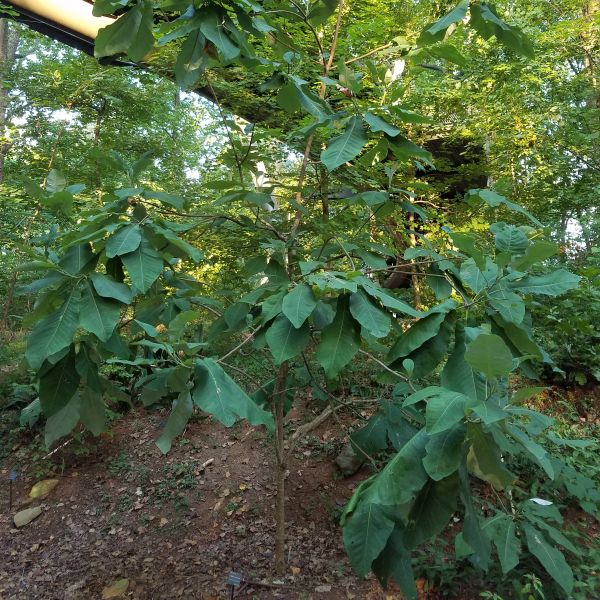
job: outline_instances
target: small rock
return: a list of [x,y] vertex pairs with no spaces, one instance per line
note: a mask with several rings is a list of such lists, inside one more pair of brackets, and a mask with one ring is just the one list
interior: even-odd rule
[[108,600],[108,599],[124,597],[126,594],[129,587],[129,580],[125,578],[115,581],[107,587],[103,588],[102,595],[102,600]]
[[45,499],[59,483],[59,479],[45,479],[35,484],[32,488],[29,494],[29,498],[33,500],[38,500]]
[[343,475],[347,477],[351,476],[359,470],[364,462],[364,457],[357,455],[352,447],[353,446],[349,443],[344,446],[342,450],[335,460],[335,462]]
[[291,572],[293,576],[297,576],[299,575],[301,571],[300,567],[292,566],[291,568]]
[[315,588],[315,591],[319,593],[323,593],[330,592],[331,590],[331,585],[320,585]]
[[17,528],[23,527],[28,524],[35,519],[43,512],[40,506],[32,508],[26,509],[19,512],[14,515],[14,523]]

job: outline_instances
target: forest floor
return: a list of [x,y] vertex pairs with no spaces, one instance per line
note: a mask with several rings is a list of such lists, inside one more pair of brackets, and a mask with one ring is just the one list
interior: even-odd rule
[[[240,572],[250,581],[236,590],[235,598],[331,598],[384,599],[400,598],[399,593],[381,591],[375,579],[359,580],[353,575],[343,549],[338,520],[342,509],[357,484],[369,474],[367,467],[348,479],[338,476],[334,463],[344,433],[332,419],[300,442],[290,462],[287,483],[287,576],[273,578],[274,514],[273,450],[265,431],[241,423],[228,430],[209,419],[192,419],[185,433],[166,457],[154,445],[165,419],[165,412],[136,412],[115,423],[110,435],[82,443],[74,441],[46,459],[41,452],[25,474],[21,469],[13,490],[14,508],[8,511],[8,473],[31,448],[27,440],[15,440],[10,457],[0,462],[0,597],[4,600],[72,600],[101,598],[104,587],[121,578],[129,579],[128,597],[139,599],[203,599],[230,598],[226,582],[230,570]],[[50,476],[60,480],[47,499],[27,505],[27,498],[33,483]],[[15,529],[12,516],[20,509],[40,504],[43,514],[23,528]]]
[[[383,592],[373,577],[361,581],[354,576],[344,552],[339,524],[340,511],[358,484],[371,474],[367,466],[349,478],[341,478],[333,461],[347,439],[344,423],[330,418],[298,444],[289,462],[286,497],[287,505],[287,575],[274,578],[274,459],[271,441],[265,430],[240,423],[228,430],[208,418],[194,417],[166,457],[154,445],[166,420],[166,411],[150,412],[137,410],[114,422],[110,433],[83,441],[74,439],[48,456],[39,433],[4,436],[5,458],[0,461],[0,600],[82,600],[103,598],[103,590],[117,580],[128,579],[127,597],[139,600],[213,599],[230,598],[226,582],[230,570],[242,573],[247,582],[235,590],[235,599],[324,599],[393,600],[403,597],[396,591]],[[49,477],[58,478],[58,485],[45,500],[27,503],[32,484]],[[12,516],[20,509],[40,505],[42,514],[23,528],[15,529]],[[478,591],[457,585],[452,597],[467,600],[479,598]],[[13,468],[19,473],[13,488],[14,506],[9,510],[8,476]],[[300,425],[299,413],[290,412],[289,428]],[[440,597],[434,589],[421,595],[429,600]]]

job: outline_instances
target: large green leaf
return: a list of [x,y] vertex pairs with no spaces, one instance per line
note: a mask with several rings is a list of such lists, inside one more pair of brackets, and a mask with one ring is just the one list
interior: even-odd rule
[[510,210],[524,215],[537,227],[542,228],[542,223],[534,217],[521,206],[510,201],[505,197],[489,189],[472,189],[467,192],[466,196],[466,200],[471,206],[481,200],[491,207],[495,208],[502,205],[507,207]]
[[79,420],[81,397],[79,394],[75,394],[72,398],[65,403],[63,407],[48,418],[45,425],[45,443],[48,448],[53,442],[62,437],[70,433],[77,424]]
[[310,339],[308,323],[306,323],[297,329],[286,316],[282,314],[277,317],[266,333],[266,340],[276,364],[280,364],[285,361],[298,356],[304,349],[307,345]]
[[85,386],[81,391],[80,419],[82,424],[94,435],[97,436],[101,433],[106,430],[107,423],[106,410],[106,406],[101,394],[95,391],[89,387]]
[[334,378],[343,367],[349,363],[359,350],[360,344],[360,337],[357,325],[350,312],[348,304],[348,295],[342,295],[338,299],[335,318],[332,323],[322,330],[320,342],[315,354],[317,361],[321,364],[328,378]]
[[352,315],[360,325],[372,335],[377,338],[383,338],[390,332],[391,326],[391,320],[388,314],[387,314],[377,307],[361,289],[350,296],[350,311]]
[[576,287],[580,281],[581,277],[563,269],[562,268],[542,276],[529,276],[517,281],[511,282],[511,288],[525,294],[534,294],[552,296],[557,296]]
[[403,538],[407,547],[411,549],[440,533],[448,524],[457,507],[459,487],[459,476],[455,474],[439,481],[429,481],[418,495],[408,515],[408,521]]
[[404,546],[402,536],[402,528],[397,525],[390,536],[384,549],[373,563],[372,566],[373,571],[384,589],[387,589],[387,583],[390,576],[392,577],[401,590],[406,600],[417,600],[418,596],[413,572],[410,552]]
[[299,284],[291,291],[284,296],[281,309],[283,313],[296,328],[300,328],[316,307],[317,301],[310,287],[305,284]]
[[485,39],[495,36],[499,42],[521,54],[530,57],[534,54],[532,44],[519,28],[509,25],[499,17],[492,5],[484,2],[472,3],[470,11],[471,16],[470,21],[470,25]]
[[225,61],[230,61],[239,55],[240,51],[238,47],[232,41],[227,35],[223,24],[224,20],[224,15],[222,14],[213,7],[208,8],[204,7],[199,14],[201,18],[200,30],[206,38],[212,42],[221,53]]
[[127,53],[133,61],[139,61],[150,51],[154,43],[154,38],[152,33],[153,21],[153,11],[151,2],[144,0],[139,0],[134,6],[113,23],[99,30],[95,42],[94,53],[97,58],[123,53]]
[[479,423],[469,423],[467,431],[471,446],[468,457],[468,465],[471,472],[478,477],[491,484],[495,489],[499,490],[504,489],[513,483],[516,478],[511,472],[507,470],[502,460],[500,450],[497,445],[492,436],[485,432]]
[[525,305],[520,296],[509,290],[503,282],[495,284],[493,288],[489,290],[487,294],[490,301],[490,305],[507,321],[515,323],[517,325],[521,323],[525,316]]
[[93,252],[89,243],[85,243],[74,246],[68,249],[59,262],[59,266],[70,275],[76,275],[85,270],[86,271],[92,268],[97,257]]
[[537,558],[548,573],[563,589],[568,595],[572,591],[573,585],[573,574],[562,553],[557,549],[549,545],[544,538],[543,534],[534,527],[528,524],[524,524],[523,527],[526,537],[528,547],[531,553]]
[[555,474],[553,465],[547,452],[542,446],[538,444],[516,426],[508,425],[508,430],[512,437],[521,444],[523,448],[527,451],[537,464],[542,467],[550,479],[554,479]]
[[361,502],[358,507],[346,522],[343,531],[344,544],[352,567],[359,576],[363,577],[370,571],[372,563],[385,547],[388,539],[394,528],[394,521],[390,519],[384,507],[370,502]]
[[112,300],[107,299],[97,295],[91,281],[88,280],[84,283],[82,292],[80,308],[80,326],[87,331],[94,334],[103,342],[108,340],[112,335],[119,320],[121,308],[120,304]]
[[63,358],[50,368],[43,371],[40,376],[39,389],[39,394],[42,410],[47,417],[53,415],[64,407],[74,395],[78,388],[80,381],[80,376],[76,369],[74,352],[72,349]]
[[469,0],[463,0],[452,10],[440,19],[423,30],[418,39],[418,45],[429,45],[442,40],[451,26],[461,21],[465,18],[470,3]]
[[373,132],[378,132],[380,131],[385,133],[391,137],[395,137],[400,133],[400,129],[397,128],[389,123],[381,117],[370,112],[366,112],[363,116],[365,121],[370,127]]
[[489,379],[491,379],[497,376],[508,375],[512,369],[512,354],[509,348],[499,336],[492,334],[480,334],[475,340],[468,345],[465,355],[465,360],[473,369],[482,373]]
[[474,259],[470,258],[463,262],[460,267],[460,278],[463,283],[467,285],[476,293],[478,293],[494,284],[498,276],[498,266],[487,256],[485,266],[483,270],[478,267]]
[[163,454],[168,453],[175,438],[183,432],[193,411],[193,405],[191,395],[187,389],[180,393],[174,404],[172,411],[160,437],[156,443]]
[[198,29],[189,34],[182,46],[177,58],[175,68],[175,73],[177,84],[183,88],[189,88],[194,86],[204,71],[208,62],[209,57],[204,50],[206,43],[206,39],[201,31]]
[[557,254],[559,249],[557,244],[543,240],[539,240],[532,243],[527,249],[525,253],[522,257],[517,258],[512,262],[512,266],[519,271],[523,271],[533,265]]
[[79,323],[80,293],[78,289],[73,289],[60,308],[39,322],[30,333],[27,340],[26,358],[32,369],[38,369],[46,358],[62,350],[70,345],[77,330]]
[[426,446],[426,450],[427,454],[423,460],[423,464],[427,473],[433,480],[438,481],[452,474],[458,469],[462,455],[466,431],[464,426],[461,424],[431,436]]
[[332,171],[338,167],[358,156],[362,150],[368,139],[361,118],[357,116],[352,116],[348,122],[344,133],[330,141],[327,148],[321,154],[321,160],[328,170]]
[[496,246],[500,252],[507,252],[510,254],[518,254],[520,255],[524,253],[529,244],[529,240],[526,234],[519,228],[513,225],[508,225],[504,223],[495,223],[489,228],[495,235],[495,240]]
[[405,332],[400,337],[390,350],[387,357],[388,362],[392,363],[400,358],[404,358],[438,333],[442,323],[446,317],[446,313],[442,313],[433,314],[421,319],[415,323]]
[[365,501],[391,506],[402,505],[411,502],[429,479],[422,463],[425,453],[425,448],[430,437],[423,428],[415,434],[374,479],[369,488],[364,493]]
[[194,373],[194,387],[192,393],[194,404],[202,410],[211,414],[226,427],[232,426],[239,417],[247,419],[253,425],[266,425],[271,431],[274,427],[272,415],[258,406],[253,401],[214,360],[207,358],[196,362]]
[[462,393],[474,400],[483,400],[486,396],[486,383],[483,377],[479,374],[474,372],[464,358],[466,350],[465,339],[465,331],[463,323],[459,321],[456,325],[455,332],[455,341],[454,348],[441,374],[441,385],[445,388]]
[[496,548],[500,562],[503,574],[505,575],[515,567],[519,561],[520,548],[521,548],[519,540],[515,534],[516,526],[515,522],[511,516],[505,513],[499,513],[486,521],[482,528],[486,534],[490,537]]
[[364,454],[372,455],[387,448],[388,444],[388,424],[386,418],[381,413],[377,413],[370,418],[365,426],[353,432],[350,437],[351,442],[358,452],[359,455]]
[[465,415],[465,409],[470,399],[461,393],[448,390],[441,390],[443,391],[433,396],[428,400],[426,410],[426,431],[431,435],[442,432],[452,427],[463,419]]
[[123,264],[124,264],[135,287],[143,293],[147,292],[159,276],[164,268],[164,262],[159,253],[155,251],[144,238],[139,246],[136,250],[121,257]]
[[420,317],[424,314],[416,310],[406,303],[398,299],[383,289],[368,280],[365,278],[359,282],[367,294],[377,299],[386,307],[395,312],[408,315],[414,317]]
[[114,299],[125,304],[130,304],[132,301],[132,293],[130,288],[125,284],[115,281],[112,277],[99,273],[92,273],[90,277],[95,289],[96,293],[104,298]]
[[107,258],[118,256],[135,251],[140,245],[142,238],[141,229],[138,224],[129,224],[120,228],[112,235],[108,239],[106,243],[105,250]]

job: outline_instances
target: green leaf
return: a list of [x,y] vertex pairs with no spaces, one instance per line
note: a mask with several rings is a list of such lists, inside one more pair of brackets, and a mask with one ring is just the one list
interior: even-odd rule
[[332,171],[338,167],[358,156],[367,142],[367,138],[362,121],[359,116],[353,116],[348,122],[345,130],[343,134],[331,140],[327,148],[321,154],[321,160],[328,170]]
[[441,312],[430,315],[421,319],[412,325],[408,330],[404,332],[390,350],[386,359],[390,363],[394,362],[400,358],[404,358],[421,346],[427,341],[437,335],[441,326],[448,313]]
[[425,454],[429,436],[423,428],[413,436],[374,479],[372,484],[364,493],[365,501],[372,502],[388,506],[398,506],[411,502],[429,479],[422,463]]
[[388,427],[386,418],[381,413],[377,413],[370,418],[365,426],[353,432],[350,437],[351,442],[356,448],[359,456],[365,454],[372,455],[387,448],[388,444]]
[[299,284],[291,291],[284,296],[281,309],[283,313],[296,328],[300,328],[316,307],[317,301],[310,287],[305,284]]
[[391,321],[390,316],[377,307],[361,289],[352,294],[349,302],[351,314],[360,324],[367,331],[376,338],[383,338],[389,334],[391,327]]
[[70,248],[64,255],[59,262],[59,266],[66,272],[71,275],[77,275],[83,271],[87,271],[95,266],[95,261],[97,257],[93,252],[89,243],[85,243]]
[[434,481],[438,481],[447,477],[458,470],[465,441],[465,427],[461,424],[431,436],[426,446],[426,450],[427,454],[423,460],[423,465],[427,473]]
[[553,466],[547,451],[540,445],[535,442],[526,434],[518,428],[512,425],[508,425],[508,430],[512,437],[527,451],[537,464],[539,464],[544,470],[549,478],[553,480],[555,476]]
[[171,448],[173,440],[184,431],[190,417],[193,411],[193,405],[191,396],[188,389],[180,393],[175,403],[162,433],[156,444],[163,454],[167,454]]
[[124,53],[128,54],[132,60],[139,61],[151,50],[154,44],[154,38],[152,33],[153,21],[153,11],[151,3],[145,0],[139,0],[136,5],[110,25],[99,30],[94,47],[94,55],[98,58]]
[[534,217],[522,207],[510,201],[505,197],[498,194],[488,189],[473,189],[468,191],[465,198],[468,204],[474,205],[481,201],[487,204],[491,207],[495,208],[502,205],[506,207],[510,210],[524,215],[537,227],[542,228],[543,226],[541,222]]
[[381,131],[385,133],[391,137],[394,137],[400,133],[400,129],[397,128],[389,123],[381,117],[370,112],[366,112],[363,116],[365,121],[370,127],[373,132],[377,132]]
[[513,483],[516,478],[511,472],[506,469],[502,461],[500,451],[496,443],[492,437],[484,431],[481,425],[477,423],[469,423],[467,428],[468,438],[472,445],[468,455],[468,463],[469,471],[481,479],[491,484],[496,490],[500,490],[504,489]]
[[81,397],[79,394],[75,394],[58,412],[56,412],[47,419],[45,426],[45,445],[49,448],[54,441],[70,433],[77,424],[79,420]]
[[465,411],[469,398],[458,392],[454,392],[449,390],[442,390],[442,392],[433,396],[428,400],[426,410],[426,431],[431,435],[444,431],[452,427],[463,419],[465,415]]
[[66,186],[67,181],[64,175],[59,171],[53,168],[48,174],[46,180],[46,185],[45,183],[46,191],[50,194],[54,194],[58,192],[62,192]]
[[323,368],[328,378],[335,378],[341,369],[349,363],[359,350],[360,344],[360,337],[357,325],[350,312],[348,304],[348,295],[342,295],[338,299],[335,318],[332,323],[322,330],[320,342],[315,355],[317,360]]
[[486,396],[486,382],[480,374],[474,372],[464,358],[466,350],[464,325],[460,321],[456,323],[455,334],[455,341],[454,348],[441,374],[441,383],[442,387],[455,391],[460,392],[474,400],[483,400]]
[[496,548],[500,562],[503,574],[505,575],[515,567],[519,563],[520,543],[515,534],[516,526],[515,521],[508,515],[504,513],[499,513],[486,521],[482,528],[486,534],[490,537]]
[[239,55],[240,51],[238,47],[234,44],[225,32],[224,25],[224,16],[213,7],[207,8],[203,7],[199,15],[201,19],[200,30],[208,40],[210,40],[221,53],[225,61],[230,61]]
[[557,549],[549,545],[544,538],[542,533],[531,525],[525,523],[523,527],[526,537],[528,547],[531,553],[537,558],[548,573],[562,588],[567,594],[571,593],[573,586],[573,574],[562,553]]
[[519,325],[523,320],[525,316],[525,304],[520,296],[509,290],[503,282],[500,282],[487,292],[491,307],[497,311],[502,316],[504,320]]
[[533,48],[529,40],[518,27],[509,25],[499,18],[495,10],[489,3],[480,2],[471,4],[470,15],[470,25],[485,39],[495,36],[500,43],[525,56],[531,57],[534,55]]
[[429,481],[418,495],[408,515],[408,524],[405,530],[404,540],[407,548],[414,548],[440,533],[448,524],[457,507],[459,487],[459,477],[455,474],[439,481]]
[[116,300],[125,304],[130,304],[132,301],[132,293],[130,288],[126,285],[117,281],[106,275],[98,273],[91,273],[90,278],[98,295],[104,298],[108,298]]
[[61,410],[69,401],[73,397],[77,390],[80,382],[80,377],[75,365],[75,355],[72,350],[53,366],[42,373],[40,377],[39,388],[39,394],[41,406],[44,413],[47,417],[51,416]]
[[79,316],[80,294],[79,289],[73,289],[60,308],[39,322],[29,334],[27,341],[26,359],[33,369],[38,369],[46,358],[62,350],[70,345],[79,325]]
[[508,225],[504,223],[494,223],[489,229],[495,234],[495,240],[496,248],[502,252],[506,252],[512,254],[523,254],[530,243],[526,234],[519,228],[513,225]]
[[513,268],[519,271],[523,271],[535,264],[553,256],[557,254],[559,249],[557,244],[544,240],[540,240],[532,243],[527,249],[523,256],[514,260],[512,264]]
[[152,227],[155,232],[163,236],[171,244],[176,248],[180,250],[192,260],[197,263],[204,259],[203,253],[197,248],[181,238],[169,229],[164,228],[154,224]]
[[206,42],[206,38],[199,29],[190,33],[182,46],[177,58],[175,66],[175,71],[176,81],[179,86],[186,89],[194,86],[206,68],[209,58],[204,50]]
[[502,420],[509,416],[506,411],[502,410],[498,405],[493,402],[493,400],[489,400],[481,403],[473,407],[473,412],[481,419],[483,423],[488,424],[494,423]]
[[300,329],[296,328],[285,315],[279,315],[266,332],[266,339],[276,364],[280,364],[299,355],[307,345],[310,339],[308,324],[305,323]]
[[121,308],[120,304],[112,300],[107,299],[97,295],[91,281],[86,281],[83,286],[80,308],[80,326],[87,331],[96,335],[98,339],[104,342],[110,338],[119,320]]
[[136,224],[129,224],[117,230],[117,232],[110,236],[106,242],[105,251],[107,258],[118,256],[135,251],[140,245],[142,238],[140,225]]
[[80,421],[95,437],[106,430],[107,423],[106,412],[106,407],[101,394],[86,386],[81,390]]
[[498,277],[498,266],[487,256],[486,261],[485,268],[482,270],[478,267],[474,259],[470,258],[462,263],[460,269],[460,277],[461,281],[472,289],[477,294],[493,285],[496,281]]
[[509,348],[499,336],[492,334],[480,334],[474,341],[469,344],[465,356],[465,360],[474,370],[482,373],[489,379],[499,376],[508,375],[512,369],[512,354]]
[[100,16],[113,14],[116,10],[127,7],[129,0],[95,0],[92,11],[93,16]]
[[144,238],[139,246],[136,250],[121,257],[123,263],[126,268],[133,283],[140,292],[146,293],[162,272],[164,265],[162,257],[150,245]]
[[517,281],[512,282],[510,287],[524,294],[533,294],[551,296],[557,296],[578,286],[581,277],[570,272],[564,269],[559,269],[542,276],[529,276]]
[[377,504],[362,501],[347,521],[343,529],[343,540],[352,567],[359,576],[363,577],[370,571],[372,563],[385,547],[388,539],[394,528],[394,521],[389,518],[385,509]]
[[192,393],[194,404],[202,410],[211,414],[220,422],[227,427],[231,427],[239,417],[247,419],[253,425],[265,425],[268,429],[273,430],[274,426],[272,415],[255,404],[251,398],[244,392],[214,360],[208,358],[196,362],[194,373],[194,387]]
[[409,551],[404,546],[400,527],[397,525],[390,536],[384,549],[373,563],[372,568],[380,583],[384,589],[387,589],[387,581],[391,575],[407,600],[417,600],[418,596],[412,566],[411,556]]
[[417,45],[429,45],[442,40],[451,26],[465,18],[470,3],[469,0],[463,0],[453,9],[436,22],[428,26],[420,35],[417,41]]

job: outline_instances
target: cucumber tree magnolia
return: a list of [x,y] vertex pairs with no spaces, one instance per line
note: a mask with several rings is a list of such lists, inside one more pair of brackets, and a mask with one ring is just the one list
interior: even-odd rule
[[[303,150],[296,183],[283,188],[287,210],[266,211],[276,184],[267,192],[246,185],[252,165],[232,137],[234,166],[240,181],[221,181],[225,193],[216,203],[231,221],[258,241],[262,254],[246,261],[246,274],[262,276],[261,283],[225,309],[204,337],[196,327],[215,303],[202,295],[202,284],[186,272],[182,262],[203,262],[203,253],[184,239],[192,225],[165,219],[163,207],[185,210],[186,200],[136,184],[106,193],[100,206],[90,207],[74,230],[47,239],[45,247],[33,252],[30,268],[45,269],[45,277],[26,288],[41,295],[31,316],[27,358],[39,377],[39,402],[46,419],[46,438],[49,444],[80,422],[95,434],[104,429],[104,397],[118,393],[98,369],[103,362],[116,362],[143,371],[135,386],[143,403],[149,404],[169,395],[174,407],[157,445],[166,453],[196,407],[230,427],[239,417],[275,430],[278,477],[278,567],[283,564],[285,452],[282,417],[309,351],[329,381],[340,377],[359,352],[385,354],[376,364],[397,381],[393,396],[352,439],[355,447],[366,455],[392,448],[395,454],[382,470],[360,485],[343,513],[344,542],[354,569],[361,576],[373,570],[384,585],[393,577],[407,597],[416,597],[410,552],[445,528],[461,503],[465,524],[456,539],[456,552],[486,571],[495,547],[505,574],[518,564],[522,541],[567,594],[572,586],[572,574],[562,554],[549,540],[570,548],[555,526],[561,516],[539,504],[514,506],[509,493],[516,480],[502,456],[525,454],[552,479],[554,463],[535,439],[547,424],[542,416],[522,408],[506,381],[514,370],[534,375],[533,362],[550,360],[532,337],[526,299],[536,295],[556,296],[577,285],[578,277],[564,270],[545,272],[539,266],[558,250],[544,238],[543,225],[523,209],[492,190],[470,190],[464,201],[473,211],[514,211],[525,225],[494,223],[486,231],[460,232],[448,224],[404,250],[404,258],[414,280],[422,275],[437,303],[427,310],[417,309],[378,283],[374,273],[388,270],[386,259],[399,251],[380,243],[390,219],[429,218],[400,183],[412,171],[432,166],[432,155],[405,136],[407,125],[428,121],[401,104],[403,89],[380,60],[338,60],[336,46],[349,7],[342,1],[193,3],[187,0],[121,2],[107,0],[93,4],[95,15],[124,10],[116,22],[98,33],[97,57],[125,54],[134,61],[151,61],[154,48],[175,50],[173,72],[181,87],[194,87],[208,69],[235,68],[264,78],[263,90],[289,115],[287,139]],[[412,45],[396,37],[386,51],[412,65],[426,56],[460,62],[460,52],[447,41],[453,30],[466,25],[483,38],[494,36],[511,51],[528,55],[532,48],[518,29],[504,22],[490,3],[465,1],[426,29]],[[241,343],[269,349],[278,374],[250,397],[225,372],[225,357],[216,356],[212,342],[227,334],[250,332]],[[353,191],[319,213],[313,203],[320,186],[307,174],[310,161]],[[473,499],[473,477],[505,494],[512,509],[483,520]],[[54,173],[52,189],[36,191],[38,202],[45,208],[70,210],[76,192]],[[419,381],[443,364],[439,386],[420,387]],[[286,30],[289,23],[313,44],[296,44]],[[331,33],[332,45],[324,49],[319,27]]]

